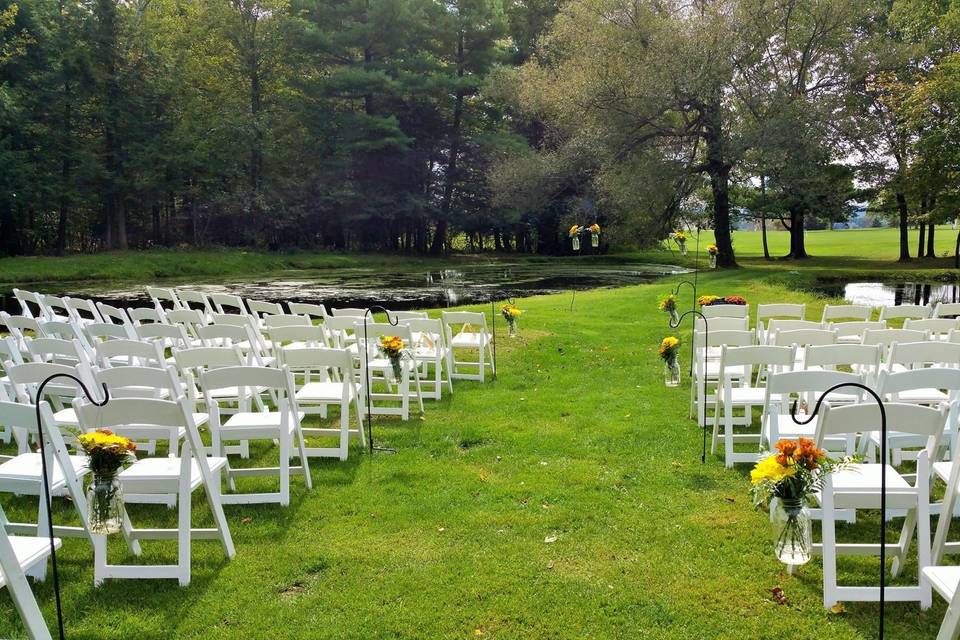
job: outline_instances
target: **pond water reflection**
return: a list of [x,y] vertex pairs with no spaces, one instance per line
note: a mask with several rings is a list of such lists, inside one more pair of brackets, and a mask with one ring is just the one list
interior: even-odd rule
[[[621,286],[650,282],[663,276],[686,272],[680,267],[642,263],[613,264],[585,261],[579,264],[568,261],[528,263],[494,263],[464,266],[456,269],[393,272],[371,268],[342,268],[315,272],[293,271],[268,278],[226,282],[169,281],[155,282],[159,286],[174,286],[201,290],[208,293],[222,292],[265,301],[290,301],[323,303],[330,307],[364,307],[379,303],[397,310],[416,308],[445,307],[566,291]],[[143,287],[153,283],[93,286],[87,283],[58,283],[25,287],[46,293],[90,298],[119,306],[140,306],[149,302]],[[10,290],[0,293],[0,309],[19,313],[19,307]]]
[[939,302],[960,302],[960,283],[910,283],[850,282],[852,283],[822,284],[817,286],[817,291],[827,296],[844,298],[854,304],[862,304],[876,306],[887,306],[905,304],[913,304],[930,305]]

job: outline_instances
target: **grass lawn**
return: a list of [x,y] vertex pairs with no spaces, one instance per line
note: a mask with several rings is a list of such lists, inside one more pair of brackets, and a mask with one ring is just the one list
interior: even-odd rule
[[[185,589],[170,581],[112,581],[97,590],[92,587],[92,552],[86,542],[68,538],[60,555],[67,634],[70,639],[141,638],[679,638],[876,638],[877,604],[849,603],[842,615],[823,610],[819,560],[788,576],[773,555],[766,514],[754,510],[748,498],[748,466],[727,472],[717,456],[700,463],[701,431],[687,417],[688,389],[665,389],[655,348],[667,331],[666,316],[655,311],[656,300],[672,288],[672,279],[657,284],[578,293],[574,314],[567,295],[522,299],[521,338],[499,341],[500,377],[486,384],[458,382],[454,396],[428,406],[423,421],[375,420],[377,439],[400,452],[369,455],[355,446],[348,462],[313,461],[314,490],[309,494],[295,477],[292,506],[225,506],[237,548],[236,559],[226,562],[217,543],[198,541],[193,546],[193,583]],[[701,293],[742,294],[752,303],[805,301],[813,318],[824,301],[770,280],[774,270],[743,269],[701,276]],[[887,638],[933,638],[946,608],[935,596],[933,609],[922,613],[916,604],[887,604]],[[840,576],[866,585],[877,576],[875,558],[842,559]],[[23,637],[8,596],[0,593],[0,637]],[[840,537],[871,540],[879,519],[866,515],[854,526],[840,525]],[[2,496],[3,506],[13,519],[35,514],[35,500]],[[176,513],[155,507],[131,510],[135,519],[172,524]],[[55,621],[50,580],[34,588],[49,624]],[[149,558],[174,560],[174,543],[145,543]],[[776,605],[769,591],[782,586],[789,604]],[[202,502],[195,507],[195,523],[208,522]],[[122,542],[112,541],[117,561],[124,555]],[[270,459],[276,450],[268,447],[255,453]],[[917,571],[912,558],[905,575]]]

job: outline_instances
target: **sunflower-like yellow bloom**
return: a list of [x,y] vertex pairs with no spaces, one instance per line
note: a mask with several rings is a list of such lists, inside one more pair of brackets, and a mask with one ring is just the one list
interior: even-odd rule
[[715,255],[719,253],[719,252],[718,248],[716,244],[709,244],[707,247],[707,252],[712,255]]
[[779,482],[784,479],[795,475],[797,471],[795,465],[783,465],[778,462],[778,455],[772,455],[757,463],[751,473],[751,481],[753,485],[759,484],[766,480],[774,482]]
[[571,226],[568,232],[569,236],[573,237],[579,234],[580,230],[580,226],[575,224],[576,225]]
[[600,228],[599,224],[595,223],[589,227],[590,232],[593,234],[599,234],[600,232]]
[[108,430],[102,430],[78,435],[78,442],[85,452],[89,453],[96,450],[112,450],[126,452],[135,450],[137,445],[127,438],[115,435]]

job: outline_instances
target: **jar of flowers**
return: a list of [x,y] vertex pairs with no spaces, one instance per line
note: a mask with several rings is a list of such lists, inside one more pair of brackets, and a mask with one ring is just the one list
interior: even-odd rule
[[591,234],[591,246],[596,249],[599,245],[600,225],[594,222],[588,229]]
[[679,248],[681,255],[687,255],[687,248],[686,244],[687,238],[686,233],[681,230],[677,230],[671,234],[672,239],[676,242]]
[[572,243],[572,247],[573,251],[580,251],[580,240],[579,236],[581,231],[581,227],[575,224],[568,229],[568,234],[570,238]]
[[508,327],[508,335],[512,338],[518,336],[518,329],[517,324],[519,316],[524,312],[513,304],[507,303],[500,306],[500,312],[507,323]]
[[664,362],[665,367],[664,374],[665,385],[668,387],[677,387],[680,383],[680,371],[678,351],[680,345],[680,341],[677,337],[669,336],[662,340],[659,350],[659,356]]
[[77,439],[79,446],[88,457],[88,466],[92,473],[92,480],[87,489],[86,495],[88,511],[88,521],[91,532],[100,535],[107,535],[120,531],[124,511],[122,491],[118,475],[124,463],[136,461],[134,453],[136,446],[131,440],[114,434],[108,429],[101,429],[96,431],[79,435]]
[[661,311],[669,314],[670,318],[670,324],[676,326],[679,322],[679,316],[677,310],[677,296],[674,294],[670,294],[659,302],[658,306]]
[[707,250],[709,257],[710,263],[710,267],[714,270],[717,266],[717,261],[719,250],[716,244],[710,244],[707,246]]
[[405,346],[403,339],[398,336],[388,336],[384,335],[380,337],[380,343],[379,348],[382,354],[389,360],[395,380],[397,381],[401,380],[402,370],[401,360]]

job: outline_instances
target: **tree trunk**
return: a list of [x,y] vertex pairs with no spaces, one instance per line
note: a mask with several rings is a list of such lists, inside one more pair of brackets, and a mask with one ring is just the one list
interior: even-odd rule
[[928,224],[928,234],[926,252],[926,256],[931,258],[935,258],[936,256],[934,241],[935,239],[935,231],[936,225],[932,222]]
[[926,226],[925,222],[920,222],[918,226],[918,249],[917,254],[918,258],[924,256],[925,252]]
[[[769,251],[768,242],[766,220],[766,216],[765,212],[761,211],[761,221],[762,243],[763,251],[765,260],[770,261],[771,259]],[[761,175],[760,180],[760,188],[761,196],[765,195],[765,176]]]
[[955,249],[955,268],[960,268],[960,232],[958,232],[956,240]]
[[899,246],[900,252],[899,261],[904,262],[910,260],[908,230],[908,210],[906,200],[904,193],[897,191],[896,198],[899,214]]
[[805,212],[800,209],[790,209],[791,224],[789,229],[790,235],[790,251],[787,257],[794,259],[805,259],[809,257],[805,249],[805,231],[804,227],[805,221]]
[[[447,164],[446,180],[441,205],[441,217],[437,224],[430,253],[440,255],[445,249],[448,223],[457,171],[457,163],[459,151],[464,99],[464,92],[459,87],[456,92],[450,145]],[[464,33],[462,27],[458,36],[457,54],[457,77],[462,78],[464,74]]]
[[717,265],[723,268],[734,268],[738,266],[735,259],[730,228],[729,184],[730,165],[724,159],[722,121],[720,101],[719,97],[704,108],[704,138],[707,158],[706,169],[710,178],[713,201],[713,218],[715,239],[718,250]]

